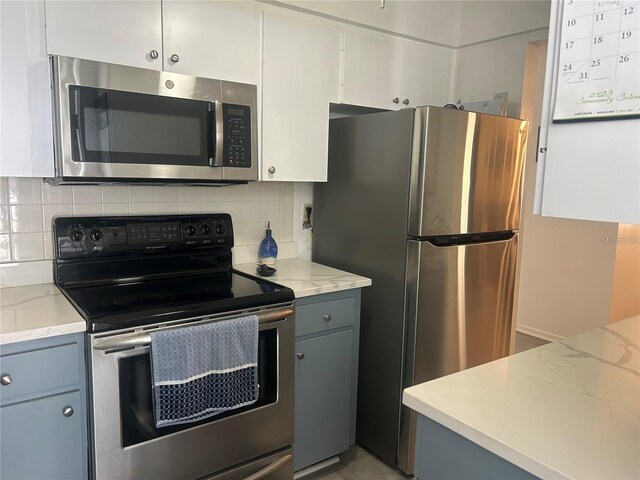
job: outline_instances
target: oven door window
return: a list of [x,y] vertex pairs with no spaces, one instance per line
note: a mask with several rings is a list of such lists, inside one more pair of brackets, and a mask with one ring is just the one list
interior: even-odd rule
[[193,166],[212,166],[215,148],[213,103],[209,102],[171,97],[76,86],[71,85],[69,89],[70,96],[72,149],[73,161],[99,163]]
[[276,402],[278,397],[278,350],[277,345],[278,339],[277,328],[260,331],[259,335],[258,366],[259,397],[256,403],[193,423],[157,428],[154,419],[152,399],[150,361],[149,354],[124,357],[119,360],[119,377],[121,414],[120,418],[121,424],[123,447],[134,445],[156,438],[204,424],[213,422]]

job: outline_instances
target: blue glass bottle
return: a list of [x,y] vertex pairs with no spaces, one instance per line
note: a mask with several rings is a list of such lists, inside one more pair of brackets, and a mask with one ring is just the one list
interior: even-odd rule
[[276,242],[272,236],[272,231],[270,228],[270,221],[268,223],[264,238],[261,242],[259,248],[258,254],[260,263],[267,265],[275,265],[278,252],[278,247]]

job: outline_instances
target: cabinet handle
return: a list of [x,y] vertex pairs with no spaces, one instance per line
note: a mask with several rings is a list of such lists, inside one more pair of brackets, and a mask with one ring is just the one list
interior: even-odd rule
[[156,59],[160,56],[159,55],[158,51],[154,49],[155,50],[151,50],[149,54],[152,59]]
[[276,168],[272,166],[270,167],[269,167],[268,171],[270,174],[274,174],[276,172]]
[[178,63],[180,58],[177,54],[173,54],[170,56],[170,60],[174,63]]
[[399,99],[398,97],[394,97],[392,100],[392,101],[394,104],[398,104],[400,100]]
[[299,352],[298,354],[297,352],[297,357],[300,361],[301,360],[305,358],[305,354],[303,352]]
[[405,105],[409,105],[409,99],[407,98],[403,100],[403,104]]
[[331,314],[325,314],[323,317],[325,321],[329,322],[332,318]]
[[9,385],[12,383],[12,379],[10,375],[8,374],[3,374],[0,378],[0,383],[3,385]]
[[65,417],[69,417],[73,415],[74,411],[74,409],[70,406],[65,406],[62,411],[62,412]]

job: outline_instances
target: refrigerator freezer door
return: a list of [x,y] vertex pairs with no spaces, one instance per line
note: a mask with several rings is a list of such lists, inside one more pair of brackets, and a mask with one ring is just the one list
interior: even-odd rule
[[436,107],[422,107],[415,110],[411,174],[409,221],[409,235],[420,237],[517,230],[520,216],[523,157],[526,151],[527,121]]
[[[407,269],[407,340],[404,376],[404,388],[503,357],[509,354],[511,336],[518,234],[514,233],[509,240],[438,247],[426,241],[409,241]],[[408,408],[402,407],[398,465],[404,471],[412,468],[415,422]]]

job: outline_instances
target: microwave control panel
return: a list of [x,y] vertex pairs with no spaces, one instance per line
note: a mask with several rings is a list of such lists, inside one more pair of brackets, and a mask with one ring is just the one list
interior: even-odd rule
[[251,110],[249,106],[227,104],[223,104],[224,139],[223,144],[223,166],[228,167],[236,167],[247,168],[251,167]]

